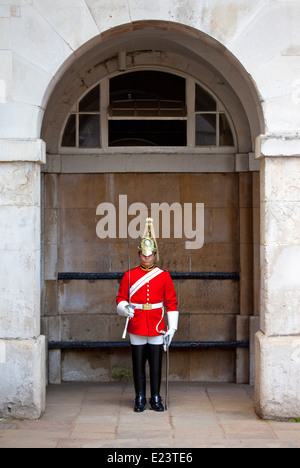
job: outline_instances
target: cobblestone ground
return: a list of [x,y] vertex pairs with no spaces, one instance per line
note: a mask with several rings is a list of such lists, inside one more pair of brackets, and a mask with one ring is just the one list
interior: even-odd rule
[[95,383],[89,384],[71,383],[48,387],[46,414],[38,421],[21,421],[0,419],[0,448],[158,448],[258,448],[300,448],[300,422],[280,422],[259,420],[253,409],[253,388],[245,385],[170,382],[169,410],[163,413],[155,413],[147,409],[143,414],[134,414],[133,409],[133,388],[131,383]]

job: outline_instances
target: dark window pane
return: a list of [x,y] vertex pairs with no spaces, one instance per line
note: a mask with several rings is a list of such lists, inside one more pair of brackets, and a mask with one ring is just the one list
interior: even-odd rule
[[204,114],[202,115],[196,115],[196,146],[216,146],[216,114]]
[[227,118],[225,114],[220,114],[220,126],[219,124],[220,130],[220,146],[234,146],[234,141],[232,132]]
[[71,114],[68,119],[64,132],[62,140],[62,146],[65,147],[75,147],[76,145],[76,116],[75,114]]
[[177,121],[138,120],[134,121],[109,121],[109,146],[123,146],[127,147],[142,146],[186,146],[187,142],[187,128],[186,121]]
[[216,101],[202,88],[198,85],[196,85],[196,94],[195,111],[204,112],[215,111],[217,110]]
[[79,115],[79,147],[84,148],[93,148],[100,147],[100,115],[83,115]]
[[112,116],[122,116],[126,115],[139,116],[186,116],[186,102],[185,79],[168,73],[152,71],[141,71],[124,74],[111,79],[110,82],[110,111]]
[[79,106],[79,112],[99,112],[100,107],[100,86],[98,85],[94,88],[80,101]]

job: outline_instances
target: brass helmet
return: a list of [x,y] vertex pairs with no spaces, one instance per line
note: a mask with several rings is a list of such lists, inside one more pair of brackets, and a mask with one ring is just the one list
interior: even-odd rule
[[138,251],[142,253],[142,254],[146,256],[150,256],[153,253],[157,253],[157,248],[153,239],[152,239],[148,237],[142,239],[140,244],[138,247]]
[[143,237],[139,246],[138,247],[138,252],[141,253],[146,256],[150,256],[153,252],[157,254],[157,260],[159,260],[158,247],[155,235],[153,224],[153,219],[151,218],[147,218],[146,220],[146,224],[144,232]]

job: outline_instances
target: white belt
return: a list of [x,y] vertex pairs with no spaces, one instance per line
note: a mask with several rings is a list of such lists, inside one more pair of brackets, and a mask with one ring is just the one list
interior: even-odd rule
[[164,306],[163,302],[159,303],[153,304],[131,304],[135,309],[144,310],[150,310],[163,308]]

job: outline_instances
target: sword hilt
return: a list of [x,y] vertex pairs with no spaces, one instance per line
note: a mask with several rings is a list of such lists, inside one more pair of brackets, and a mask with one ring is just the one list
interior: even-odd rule
[[166,353],[170,345],[170,336],[164,336],[164,350]]

